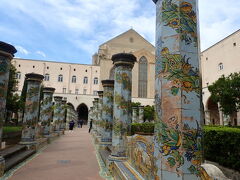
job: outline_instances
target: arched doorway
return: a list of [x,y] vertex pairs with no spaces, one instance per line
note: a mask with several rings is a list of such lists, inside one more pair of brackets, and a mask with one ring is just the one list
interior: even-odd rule
[[81,119],[85,120],[84,121],[84,124],[87,124],[88,120],[88,106],[87,108],[86,104],[83,103],[79,105],[77,109],[78,114],[78,118]]
[[211,124],[216,125],[220,125],[220,118],[218,104],[214,102],[211,98],[211,96],[208,100],[207,104],[207,108],[209,113],[209,116]]

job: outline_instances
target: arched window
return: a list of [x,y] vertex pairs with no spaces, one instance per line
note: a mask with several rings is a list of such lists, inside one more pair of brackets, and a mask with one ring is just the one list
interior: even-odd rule
[[83,82],[83,84],[88,84],[88,77],[84,77]]
[[147,85],[148,69],[148,65],[146,57],[145,58],[144,56],[140,58],[139,63],[138,81],[138,96],[142,98],[147,98]]
[[45,74],[44,79],[45,81],[49,81],[50,79],[50,75],[49,74]]
[[223,63],[219,63],[218,68],[219,66],[219,70],[223,70]]
[[17,72],[16,74],[16,78],[19,79],[21,79],[21,72]]
[[58,82],[63,82],[63,75],[59,75],[58,78]]
[[98,78],[96,76],[94,79],[94,84],[98,84]]
[[76,83],[76,76],[72,76],[72,83]]

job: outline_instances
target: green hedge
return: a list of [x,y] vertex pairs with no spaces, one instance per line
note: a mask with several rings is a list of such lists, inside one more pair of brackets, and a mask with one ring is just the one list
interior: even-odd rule
[[218,126],[213,127],[209,126],[210,127],[206,126],[204,128],[204,155],[205,159],[219,163],[221,165],[240,171],[240,130],[239,128],[235,128]]
[[137,133],[149,134],[153,134],[154,132],[154,123],[151,123],[147,122],[145,123],[132,123],[131,130],[131,135],[133,135]]
[[20,126],[4,126],[3,129],[3,133],[17,132],[22,130],[22,127]]
[[[204,126],[204,155],[205,159],[215,162],[216,162],[226,167],[240,171],[240,128],[238,127],[215,126]],[[154,133],[154,123],[134,123],[131,130],[133,135],[137,133],[143,133],[149,134]]]

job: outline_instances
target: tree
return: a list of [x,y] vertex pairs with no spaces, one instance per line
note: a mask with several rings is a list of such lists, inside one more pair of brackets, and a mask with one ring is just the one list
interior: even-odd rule
[[18,94],[13,94],[16,92],[17,88],[16,89],[18,82],[16,76],[16,69],[11,63],[10,68],[9,77],[8,88],[6,102],[6,108],[7,112],[6,116],[6,120],[7,122],[9,118],[11,118],[12,113],[17,113],[20,106],[19,99],[20,101],[20,96],[19,98]]
[[154,120],[154,112],[155,114],[154,106],[150,106],[148,105],[144,107],[144,118],[145,122],[146,120],[150,121]]
[[226,115],[231,115],[235,112],[239,111],[240,109],[240,73],[233,73],[226,77],[224,75],[221,77],[211,85],[208,88],[209,92],[210,90],[212,100],[215,102],[220,104],[220,110]]

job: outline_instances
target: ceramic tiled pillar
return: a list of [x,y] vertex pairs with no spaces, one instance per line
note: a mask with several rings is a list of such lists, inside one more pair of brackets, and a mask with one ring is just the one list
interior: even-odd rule
[[103,126],[103,130],[102,139],[100,139],[104,142],[111,142],[112,140],[112,131],[113,113],[113,104],[114,86],[114,80],[103,80],[102,82],[103,90],[104,88],[103,95],[103,101],[102,114]]
[[103,98],[103,91],[98,91],[99,100],[98,101],[98,121],[99,125],[98,123],[99,127],[98,125],[99,132],[99,136],[102,136],[102,134],[104,130],[103,127],[104,129],[103,125],[104,127],[103,123],[102,114]]
[[55,105],[54,106],[54,115],[53,119],[54,129],[55,132],[59,132],[60,130],[60,125],[62,118],[62,99],[63,97],[58,96],[54,96]]
[[137,58],[131,54],[121,53],[119,54],[113,55],[112,59],[114,64],[115,69],[114,82],[114,101],[113,122],[112,147],[111,158],[120,159],[125,159],[127,155],[127,135],[129,131],[130,133],[131,127],[132,116],[131,113],[131,101],[132,95],[131,97],[132,87],[132,69]]
[[139,123],[144,123],[144,106],[140,106],[138,107],[139,111],[139,121],[138,119]]
[[201,105],[202,99],[201,86],[201,82],[199,70],[199,62],[200,58],[198,17],[198,0],[153,0],[156,4],[157,15],[156,22],[156,44],[155,99],[156,109],[155,143],[154,154],[156,161],[155,179],[184,180],[189,179],[193,180],[197,179],[201,179],[201,163],[203,158],[202,153],[202,109]]
[[93,123],[94,121],[93,126],[94,124],[93,128],[94,126],[94,131],[95,135],[98,135],[99,128],[98,125],[98,103],[99,99],[98,98],[94,98],[93,104],[94,106],[93,105],[94,109],[94,119]]
[[[9,77],[10,63],[12,62],[10,62],[16,52],[16,50],[13,46],[6,43],[0,41],[0,148],[1,150],[2,138],[2,132],[3,124],[5,119],[6,101],[8,86]],[[0,178],[4,173],[4,169],[5,163],[4,158],[3,158],[0,153]]]
[[132,123],[138,123],[138,118],[137,113],[138,107],[132,107]]
[[46,88],[43,88],[43,101],[41,106],[40,117],[41,125],[43,129],[43,136],[47,137],[50,135],[51,123],[52,119],[53,121],[53,107],[52,109],[53,103],[53,94],[55,90],[55,88],[48,87],[44,87]]
[[66,109],[67,103],[66,105],[67,101],[66,100],[62,100],[61,103],[61,117],[60,126],[60,130],[64,131],[66,128]]
[[40,90],[42,81],[44,77],[43,76],[43,75],[31,73],[24,75],[26,76],[27,86],[26,98],[24,115],[23,122],[22,134],[21,141],[20,143],[23,144],[31,145],[32,144],[36,144],[36,129],[38,124],[40,99]]

